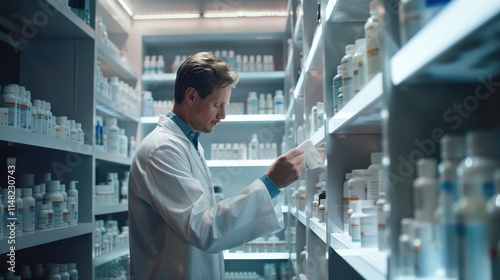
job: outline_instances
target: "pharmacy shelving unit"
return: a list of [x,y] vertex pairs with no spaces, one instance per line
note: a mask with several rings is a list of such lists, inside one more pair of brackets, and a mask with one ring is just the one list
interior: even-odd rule
[[[100,67],[105,78],[116,77],[130,86],[135,89],[138,80],[138,76],[131,66],[127,58],[122,53],[118,53],[108,44],[106,44],[96,35],[96,67]],[[117,4],[109,1],[98,0],[96,3],[96,16],[101,18],[105,26],[110,43],[118,47],[121,42],[127,37],[130,29],[131,19],[116,12]],[[131,135],[135,138],[138,130],[139,118],[139,109],[135,112],[121,110],[117,105],[116,100],[111,100],[107,99],[102,95],[96,92],[95,94],[95,114],[103,117],[105,122],[107,117],[115,117],[118,121],[118,126],[125,129],[125,133],[130,142]],[[132,160],[130,156],[126,157],[121,155],[112,154],[98,149],[94,149],[95,169],[94,185],[106,183],[106,176],[108,172],[116,172],[121,185],[121,181],[126,179]],[[106,221],[110,219],[117,220],[120,232],[123,226],[128,226],[128,204],[120,204],[117,200],[115,204],[107,205],[98,205],[94,202],[94,229],[96,225],[95,221],[100,220]],[[125,246],[97,256],[94,250],[94,261],[93,266],[95,271],[99,266],[118,259],[129,254],[129,247]],[[95,33],[99,34],[98,25]],[[95,237],[93,234],[93,244],[95,244]]]
[[[126,204],[115,207],[96,207],[94,200],[94,187],[101,173],[100,169],[119,170],[128,170],[131,160],[127,158],[109,155],[94,148],[94,136],[95,112],[116,117],[129,124],[125,126],[134,136],[137,129],[138,117],[130,117],[98,99],[94,90],[94,70],[99,59],[106,67],[106,71],[134,84],[137,78],[128,65],[105,50],[96,40],[95,22],[92,20],[87,24],[59,1],[47,0],[40,3],[15,2],[2,4],[0,16],[5,19],[0,25],[0,59],[11,66],[0,71],[0,82],[2,86],[12,83],[24,86],[31,91],[31,98],[50,101],[53,116],[66,116],[81,123],[85,135],[84,144],[6,127],[0,127],[0,155],[2,170],[6,170],[6,157],[16,157],[16,180],[23,174],[35,174],[35,184],[41,183],[42,173],[51,172],[53,181],[56,179],[67,185],[71,181],[76,180],[79,193],[79,221],[77,225],[19,233],[15,235],[16,272],[23,265],[32,265],[37,262],[48,263],[76,263],[80,279],[94,279],[94,266],[106,262],[111,255],[98,259],[94,259],[93,244],[94,218],[100,215],[127,213]],[[3,238],[0,244],[1,260],[0,271],[4,272],[7,268],[7,254],[10,250],[10,245]],[[90,0],[89,5],[89,19],[96,18],[98,2]],[[0,184],[2,188],[8,184],[2,180]],[[21,18],[28,19],[29,24]],[[113,252],[119,255],[126,253]]]
[[[47,136],[4,127],[0,128],[0,154],[2,170],[6,170],[6,157],[16,157],[16,179],[20,180],[21,174],[35,174],[35,184],[40,183],[42,173],[48,172],[52,173],[52,178],[67,184],[72,180],[78,180],[80,212],[78,225],[16,234],[15,252],[16,272],[23,265],[31,265],[37,262],[76,263],[81,279],[93,279],[92,252],[93,189],[94,163],[92,141],[94,102],[93,96],[95,49],[93,21],[88,25],[66,6],[61,6],[58,1],[49,0],[41,2],[11,2],[2,4],[0,15],[4,19],[0,33],[0,56],[2,61],[11,66],[1,69],[0,82],[3,86],[10,83],[24,86],[31,91],[31,98],[49,101],[54,116],[67,116],[81,123],[85,136],[84,145]],[[7,244],[6,239],[1,239],[1,260],[0,271],[6,271],[8,265],[6,261],[11,244]],[[94,1],[90,1],[90,19],[95,17]],[[28,26],[21,18],[37,24]],[[8,186],[2,178],[1,188]]]
[[[296,250],[291,252],[293,262],[307,244],[307,279],[402,279],[398,265],[398,240],[401,218],[413,217],[413,198],[412,183],[416,176],[416,159],[423,157],[439,158],[439,138],[446,133],[461,133],[480,128],[499,129],[500,117],[494,112],[500,101],[496,92],[500,75],[499,58],[495,55],[500,49],[499,37],[500,5],[491,3],[480,7],[476,1],[451,2],[434,18],[425,25],[410,41],[403,45],[399,43],[399,29],[398,12],[393,9],[400,3],[394,0],[380,1],[377,11],[384,16],[380,38],[382,44],[381,69],[347,105],[334,115],[333,108],[332,79],[345,52],[344,47],[364,35],[363,26],[369,16],[369,1],[321,1],[321,22],[305,21],[308,14],[316,15],[316,4],[303,3],[302,41],[309,40],[293,47],[305,49],[303,68],[294,88],[294,99],[287,115],[287,121],[292,120],[291,128],[303,123],[307,128],[310,109],[318,100],[325,103],[326,116],[324,135],[327,182],[327,221],[325,227],[320,227],[309,218],[308,211],[291,211],[297,219],[296,233],[297,243]],[[351,242],[349,236],[344,232],[342,202],[345,174],[356,168],[367,168],[370,164],[370,153],[383,151],[385,185],[381,186],[388,196],[386,224],[389,243],[388,250],[381,253],[378,249],[364,248]],[[318,178],[307,169],[302,179],[306,181],[308,197]],[[308,137],[320,148],[322,132],[309,134],[310,129],[306,129]],[[467,21],[459,24],[453,19],[467,17]],[[291,32],[291,38],[297,38],[296,32]],[[437,275],[435,279],[446,279]],[[307,208],[312,204],[308,199]]]
[[[412,217],[413,209],[412,182],[416,175],[413,168],[409,173],[402,166],[416,167],[414,161],[416,157],[432,157],[439,160],[439,139],[443,134],[454,133],[462,134],[477,129],[499,129],[500,119],[496,109],[499,105],[498,84],[500,76],[500,59],[496,54],[500,49],[500,6],[496,3],[487,3],[479,5],[476,1],[452,1],[430,21],[406,44],[399,44],[399,25],[392,22],[387,23],[383,37],[385,61],[384,86],[385,106],[390,116],[384,120],[384,152],[387,159],[386,169],[391,179],[386,187],[389,191],[390,209],[389,231],[390,235],[391,255],[389,263],[389,278],[398,279],[400,272],[396,259],[399,255],[396,238],[401,234],[400,222],[403,217]],[[383,1],[382,9],[389,13],[392,9],[393,1]],[[453,19],[467,16],[467,21],[459,23]],[[464,108],[461,112],[453,108]]]
[[[301,66],[301,73],[293,89],[294,106],[290,108],[287,117],[294,120],[294,124],[289,126],[297,130],[298,124],[303,126],[307,138],[311,139],[327,164],[324,170],[305,170],[301,179],[305,180],[307,191],[306,210],[297,214],[296,239],[295,251],[291,250],[291,257],[299,256],[305,245],[307,249],[307,263],[306,272],[301,271],[297,259],[292,259],[298,269],[295,273],[305,273],[309,279],[386,279],[386,257],[351,243],[343,228],[342,196],[345,173],[357,168],[365,168],[370,165],[370,152],[381,151],[382,119],[380,115],[382,107],[382,75],[378,74],[341,110],[334,117],[333,106],[332,78],[336,75],[337,67],[345,53],[344,47],[364,35],[363,26],[369,16],[368,9],[368,1],[321,1],[321,16],[318,22],[317,3],[302,2],[302,22],[295,22],[292,39],[300,37],[302,42],[294,43],[294,48],[302,49],[303,55]],[[326,172],[327,184],[327,223],[318,223],[317,219],[312,217],[312,197],[321,172]],[[311,131],[310,122],[311,107],[322,101],[325,105],[325,123],[318,131]],[[291,147],[301,143],[291,141]],[[302,36],[298,36],[296,32],[303,32]]]

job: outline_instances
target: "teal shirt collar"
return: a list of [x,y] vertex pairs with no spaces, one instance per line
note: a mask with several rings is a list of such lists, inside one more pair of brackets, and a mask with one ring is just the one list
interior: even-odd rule
[[173,113],[169,112],[165,115],[169,118],[175,123],[176,123],[186,136],[191,142],[198,151],[198,138],[201,133],[200,131],[195,131],[190,127],[179,117]]

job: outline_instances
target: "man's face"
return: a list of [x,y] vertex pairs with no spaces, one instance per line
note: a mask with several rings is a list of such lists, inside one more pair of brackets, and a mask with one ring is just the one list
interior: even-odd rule
[[204,99],[202,99],[195,93],[192,109],[191,116],[191,124],[194,130],[200,131],[204,133],[211,133],[216,125],[223,119],[226,117],[226,107],[229,103],[231,92],[231,84],[223,88],[216,89],[208,96]]

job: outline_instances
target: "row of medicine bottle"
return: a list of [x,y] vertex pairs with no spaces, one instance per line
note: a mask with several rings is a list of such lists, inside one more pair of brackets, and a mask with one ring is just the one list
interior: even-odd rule
[[255,145],[255,141],[248,143],[211,143],[211,160],[236,160],[259,159],[273,159],[277,158],[278,151],[277,150],[277,143],[258,143]]
[[345,47],[346,54],[341,60],[341,64],[337,68],[337,74],[333,77],[332,84],[334,107],[334,114],[339,111],[380,71],[380,53],[379,30],[379,25],[376,12],[376,4],[375,0],[370,0],[370,16],[364,26],[365,37],[356,40],[354,44],[350,44]]
[[[56,180],[49,180],[37,185],[33,184],[33,174],[22,174],[20,187],[16,188],[14,196],[8,189],[2,189],[1,194],[2,214],[2,232],[3,236],[10,236],[13,232],[32,232],[36,229],[42,229],[72,225],[78,224],[78,191],[76,188],[77,181],[71,181],[67,192],[65,185]],[[15,212],[17,219],[15,223],[15,229],[10,228],[8,222],[12,209]]]
[[140,99],[135,89],[124,81],[115,76],[111,77],[105,77],[102,72],[99,61],[95,69],[95,91],[97,96],[98,104],[106,104],[106,106],[131,118],[136,120],[140,115]]
[[96,185],[95,190],[94,202],[98,206],[104,206],[111,205],[124,204],[128,203],[128,171],[124,172],[123,179],[120,180],[117,172],[108,172],[106,176],[106,181]]
[[345,175],[346,179],[343,185],[343,216],[344,232],[348,233],[352,243],[358,243],[362,247],[378,247],[379,251],[384,251],[386,242],[385,237],[385,216],[383,211],[383,207],[385,203],[385,194],[381,188],[382,172],[382,166],[381,161],[383,153],[379,152],[375,152],[370,155],[371,164],[365,169],[355,169]]
[[115,251],[119,249],[128,247],[129,239],[129,230],[128,226],[122,226],[120,231],[118,227],[118,222],[115,220],[95,220],[94,237],[94,248],[95,256],[98,256]]
[[31,100],[31,92],[24,87],[16,84],[8,84],[3,89],[1,106],[0,107],[0,125],[22,130],[72,141],[80,143],[84,143],[84,133],[82,129],[81,123],[71,120],[66,116],[54,116],[51,111],[51,103],[47,101],[37,99]]
[[125,133],[125,129],[118,127],[118,122],[117,118],[111,117],[106,118],[104,122],[102,116],[96,116],[95,135],[95,143],[94,147],[99,150],[125,157],[132,157],[135,153],[136,144],[135,137],[131,136],[127,137]]
[[[500,130],[477,130],[468,132],[464,135],[452,134],[445,135],[440,140],[440,163],[434,158],[422,158],[417,161],[417,177],[413,184],[414,209],[413,216],[401,220],[401,236],[399,236],[399,254],[398,271],[400,275],[414,275],[420,277],[432,277],[443,271],[446,277],[462,279],[500,279],[500,260],[498,253],[500,245]],[[426,149],[430,149],[433,145],[427,145]]]
[[62,280],[79,279],[79,276],[77,268],[76,263],[44,263],[38,262],[31,265],[20,265],[21,269],[17,272],[7,271],[0,279],[7,280],[43,280],[47,279],[52,280]]
[[[275,71],[274,56],[269,54],[261,55],[260,54],[254,55],[249,55],[235,54],[234,50],[216,50],[210,53],[212,53],[223,61],[229,64],[230,67],[238,72],[252,72]],[[171,67],[171,72],[176,73],[179,66],[187,59],[187,55],[176,55]],[[149,73],[154,75],[154,72]]]

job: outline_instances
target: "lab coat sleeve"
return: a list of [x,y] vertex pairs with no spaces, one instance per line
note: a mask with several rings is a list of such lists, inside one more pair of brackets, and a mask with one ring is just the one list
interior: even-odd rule
[[203,170],[196,165],[192,156],[185,149],[172,147],[171,142],[168,147],[160,145],[152,151],[147,160],[146,177],[145,200],[148,200],[154,211],[159,214],[170,228],[192,245],[204,251],[214,253],[238,246],[263,235],[283,228],[283,216],[279,203],[273,202],[264,184],[259,178],[248,186],[237,196],[223,200],[216,206],[210,190],[213,186],[207,181]]

